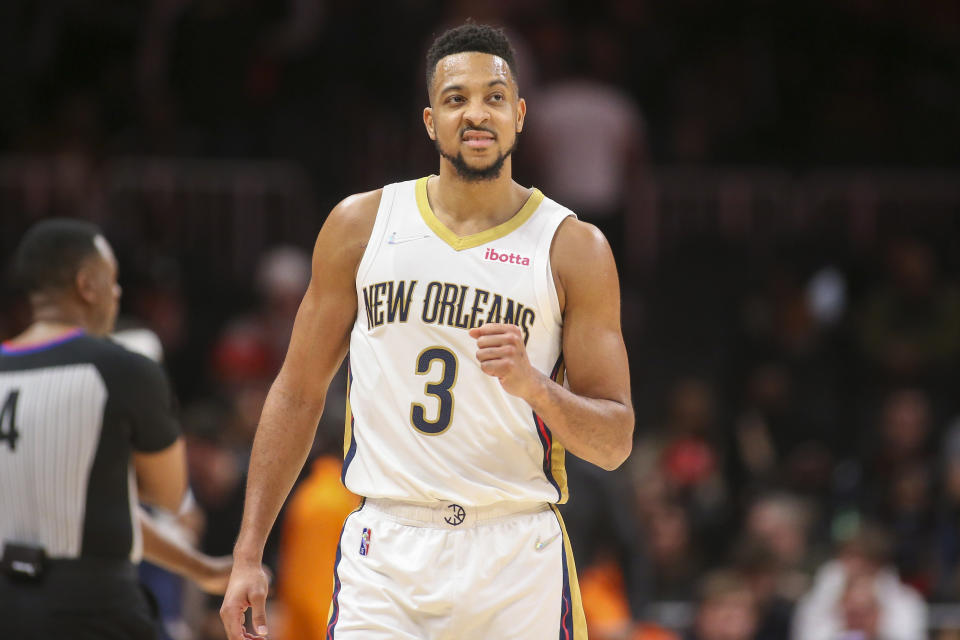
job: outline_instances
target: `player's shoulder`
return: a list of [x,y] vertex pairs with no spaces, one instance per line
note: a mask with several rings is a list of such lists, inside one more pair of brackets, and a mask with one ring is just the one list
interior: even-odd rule
[[314,273],[324,269],[329,275],[331,269],[342,268],[344,274],[355,271],[364,253],[374,226],[383,189],[354,194],[340,201],[329,213],[316,239],[314,250]]
[[554,237],[551,249],[551,262],[555,267],[567,265],[583,267],[596,260],[605,259],[611,256],[610,245],[603,233],[594,225],[571,216],[562,221],[558,227]]
[[550,262],[554,277],[561,309],[567,309],[568,299],[576,292],[594,291],[608,282],[615,283],[617,279],[616,268],[610,246],[604,235],[595,225],[582,221],[570,216],[563,220],[555,233],[550,251]]
[[339,202],[331,211],[327,219],[327,225],[331,225],[344,232],[370,231],[374,223],[384,188],[350,195]]
[[562,222],[554,235],[553,244],[550,248],[550,266],[553,274],[561,309],[567,311],[571,300],[580,301],[579,305],[586,304],[585,308],[593,308],[600,302],[608,302],[610,296],[619,296],[617,269],[607,237],[595,225],[570,217]]

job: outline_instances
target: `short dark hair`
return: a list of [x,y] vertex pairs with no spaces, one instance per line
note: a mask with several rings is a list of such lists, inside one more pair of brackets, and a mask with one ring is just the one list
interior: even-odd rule
[[713,571],[702,577],[697,587],[698,598],[702,604],[729,596],[745,593],[750,594],[749,586],[743,577],[733,569],[721,568]]
[[478,52],[498,56],[508,63],[513,79],[517,82],[517,75],[515,67],[515,53],[505,33],[502,29],[488,25],[469,23],[449,29],[436,38],[427,53],[426,58],[426,86],[428,95],[431,91],[437,63],[446,56],[464,52]]
[[91,223],[72,219],[53,218],[36,223],[25,233],[14,254],[13,273],[16,282],[28,293],[68,287],[72,282],[83,261],[97,251],[94,238],[102,233],[97,226]]

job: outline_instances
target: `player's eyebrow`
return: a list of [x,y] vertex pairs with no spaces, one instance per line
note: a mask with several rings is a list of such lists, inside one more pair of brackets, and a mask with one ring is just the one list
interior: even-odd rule
[[[440,93],[443,94],[450,91],[462,91],[466,88],[462,85],[458,84],[451,84],[443,87]],[[508,84],[504,79],[498,78],[488,82],[486,87],[491,87],[495,85],[502,85],[506,88],[510,88]]]

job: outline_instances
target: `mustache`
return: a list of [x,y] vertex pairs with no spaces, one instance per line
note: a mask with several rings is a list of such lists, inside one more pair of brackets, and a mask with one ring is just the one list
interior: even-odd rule
[[462,139],[467,132],[484,132],[490,134],[495,140],[497,137],[496,132],[491,129],[483,127],[467,126],[460,130],[459,134]]

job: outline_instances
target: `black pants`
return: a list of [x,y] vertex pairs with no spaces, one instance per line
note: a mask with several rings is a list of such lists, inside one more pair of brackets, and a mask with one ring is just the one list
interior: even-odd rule
[[49,640],[57,638],[76,640],[156,640],[159,636],[153,609],[139,584],[135,568],[130,562],[82,560],[52,560],[41,580],[34,582],[10,577],[0,572],[0,626],[3,636],[20,640]]

